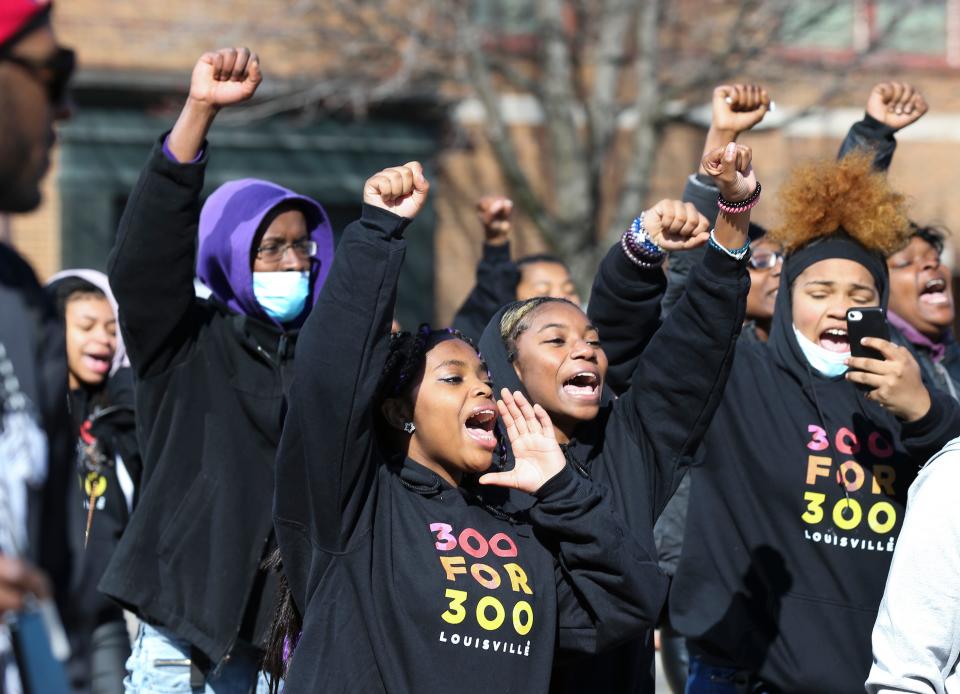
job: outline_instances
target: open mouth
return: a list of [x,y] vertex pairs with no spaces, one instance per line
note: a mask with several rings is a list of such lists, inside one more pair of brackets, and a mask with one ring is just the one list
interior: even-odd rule
[[593,401],[599,398],[600,392],[600,378],[595,372],[583,371],[564,381],[562,388],[563,392],[569,396],[577,399]]
[[107,355],[97,354],[91,354],[85,353],[81,355],[81,361],[84,367],[97,374],[105,374],[110,370],[112,362],[112,357]]
[[818,341],[820,346],[828,351],[842,353],[850,352],[850,345],[848,335],[846,330],[838,328],[825,330],[821,334]]
[[496,421],[496,412],[491,408],[482,407],[474,410],[466,420],[464,425],[468,436],[470,437],[484,448],[492,451],[497,447],[497,439],[494,432]]
[[949,305],[950,299],[946,291],[946,282],[941,278],[936,278],[927,282],[921,290],[919,297],[919,302],[931,305]]

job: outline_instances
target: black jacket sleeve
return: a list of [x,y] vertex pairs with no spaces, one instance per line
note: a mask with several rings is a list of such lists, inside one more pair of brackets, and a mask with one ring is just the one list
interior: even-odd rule
[[554,553],[557,563],[559,649],[564,650],[597,653],[640,633],[655,624],[666,598],[668,581],[656,563],[625,530],[625,521],[615,512],[609,499],[596,485],[573,472],[569,465],[549,481],[536,493],[538,500],[530,510],[530,516],[539,540]]
[[852,125],[841,145],[837,159],[841,159],[853,150],[860,149],[872,150],[874,154],[873,167],[879,171],[889,170],[896,147],[896,141],[894,135],[896,130],[865,114],[863,120],[857,122]]
[[[702,262],[705,247],[693,250],[670,253],[667,268],[667,276],[668,282],[663,301],[663,310],[665,314],[670,312],[683,294],[690,271]],[[682,196],[682,201],[693,203],[697,210],[707,218],[711,225],[715,224],[718,212],[717,203],[718,189],[698,174],[692,174],[688,177]]]
[[[653,504],[656,518],[676,488],[678,466],[695,453],[720,402],[732,365],[736,342],[741,330],[750,283],[746,268],[746,257],[739,261],[709,246],[702,263],[691,271],[685,293],[650,341],[637,362],[631,378],[631,387],[614,403],[615,411],[624,421],[656,471]],[[628,287],[641,280],[639,270],[615,247],[603,262],[600,270],[614,286]],[[633,308],[630,292],[620,294],[619,312],[609,312],[601,324],[594,318],[602,336],[610,320],[627,320]]]
[[913,460],[919,464],[923,464],[944,447],[949,441],[960,436],[960,404],[948,394],[928,387],[931,399],[931,409],[920,419],[914,422],[904,422],[901,427],[901,441]]
[[376,392],[389,347],[391,322],[399,274],[406,246],[401,234],[410,221],[374,206],[364,205],[361,218],[346,227],[323,291],[299,335],[289,405],[277,458],[274,519],[284,567],[294,599],[302,610],[308,594],[307,582],[311,574],[316,575],[314,548],[327,555],[349,550],[351,541],[368,530],[369,498],[377,466],[374,436],[374,409]]
[[497,246],[484,244],[482,257],[477,267],[475,285],[453,318],[452,327],[456,329],[477,343],[489,321],[500,308],[516,299],[516,287],[519,280],[519,270],[510,258],[510,243]]
[[[632,271],[620,273],[614,269],[601,267],[594,280],[587,312],[594,325],[600,328],[601,342],[609,361],[606,382],[617,395],[623,393],[630,385],[633,372],[641,354],[651,338],[659,328],[661,303],[668,282],[661,268],[642,269],[635,266]],[[618,263],[612,256],[623,256],[620,246],[616,244],[603,261],[604,265]]]
[[170,160],[163,152],[162,137],[155,145],[148,161],[129,199],[119,224],[117,240],[108,260],[108,277],[119,306],[119,322],[133,368],[139,378],[166,371],[192,344],[199,323],[193,281],[195,274],[197,237],[206,155],[197,163],[181,164]]

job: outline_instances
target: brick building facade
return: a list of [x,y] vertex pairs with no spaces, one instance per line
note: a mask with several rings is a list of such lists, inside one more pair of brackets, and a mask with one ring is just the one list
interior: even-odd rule
[[[317,19],[323,4],[289,0],[166,0],[161,3],[120,3],[103,0],[71,0],[56,4],[55,26],[63,42],[79,50],[76,117],[61,127],[51,175],[44,181],[45,203],[37,212],[12,219],[11,236],[44,278],[65,265],[103,266],[126,195],[154,138],[174,121],[195,58],[204,50],[222,45],[251,44],[261,54],[267,79],[263,89],[281,90],[335,60],[305,27]],[[263,121],[217,127],[208,188],[231,177],[254,176],[270,178],[318,198],[342,226],[356,212],[362,178],[382,166],[417,157],[426,161],[435,183],[432,209],[418,224],[401,299],[408,307],[402,317],[408,323],[431,318],[445,323],[470,288],[482,235],[472,205],[481,194],[505,190],[483,132],[483,125],[468,104],[452,109],[441,108],[441,100],[421,94],[372,113],[362,122],[330,117],[280,116]],[[887,53],[853,71],[842,67],[843,52],[862,39],[864,20],[882,13],[886,0],[851,0],[850,26],[825,37],[813,36],[809,47],[785,47],[780,56],[791,60],[776,83],[768,83],[779,108],[758,130],[743,139],[752,146],[765,189],[773,193],[793,162],[812,156],[833,156],[848,125],[859,118],[871,85],[883,79],[909,80],[925,90],[932,112],[902,135],[891,177],[910,197],[914,219],[960,228],[960,197],[952,194],[952,172],[960,154],[960,96],[953,87],[960,59],[960,1],[922,2],[934,13],[912,19],[916,32],[937,35],[919,44],[899,41],[896,54]],[[703,112],[693,112],[686,123],[665,130],[649,200],[677,196],[699,157],[703,134]],[[522,109],[512,123],[523,165],[536,167],[539,114]],[[829,73],[846,72],[843,87],[827,109],[797,117],[797,110],[811,102]],[[520,218],[514,247],[518,254],[543,250],[543,243]],[[774,197],[770,194],[756,212],[756,220],[769,225],[778,220]],[[824,56],[839,62],[823,67]]]

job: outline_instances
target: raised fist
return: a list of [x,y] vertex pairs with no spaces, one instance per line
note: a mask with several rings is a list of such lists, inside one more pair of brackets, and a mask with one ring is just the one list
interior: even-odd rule
[[513,209],[513,202],[508,198],[501,196],[484,196],[477,202],[477,212],[484,230],[485,242],[492,245],[501,245],[509,240],[511,229],[510,217]]
[[894,129],[901,129],[913,123],[927,112],[928,106],[922,94],[916,88],[909,84],[896,82],[884,82],[874,86],[867,101],[866,113],[875,119]]
[[189,95],[190,99],[217,109],[243,102],[252,97],[262,80],[258,56],[246,48],[226,48],[203,54],[193,68]]
[[717,148],[705,155],[701,163],[702,168],[710,175],[724,199],[730,202],[738,202],[746,199],[752,195],[756,187],[756,177],[752,167],[752,150],[746,146],[732,142],[723,147]]
[[429,189],[429,183],[423,174],[420,162],[413,161],[401,166],[387,168],[372,176],[366,181],[363,190],[363,202],[381,208],[408,219],[414,219],[426,202]]
[[692,203],[675,200],[663,199],[644,212],[644,227],[651,240],[664,250],[669,251],[689,250],[704,245],[709,239],[710,222],[700,213]]
[[767,90],[756,84],[720,85],[714,89],[712,103],[712,127],[716,130],[732,133],[734,138],[740,133],[750,129],[761,121],[770,109],[771,101]]

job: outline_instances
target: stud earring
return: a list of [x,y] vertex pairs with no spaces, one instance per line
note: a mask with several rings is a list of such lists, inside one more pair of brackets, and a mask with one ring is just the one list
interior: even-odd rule
[[413,434],[416,429],[415,425],[412,421],[408,421],[403,424],[403,431],[408,434]]

